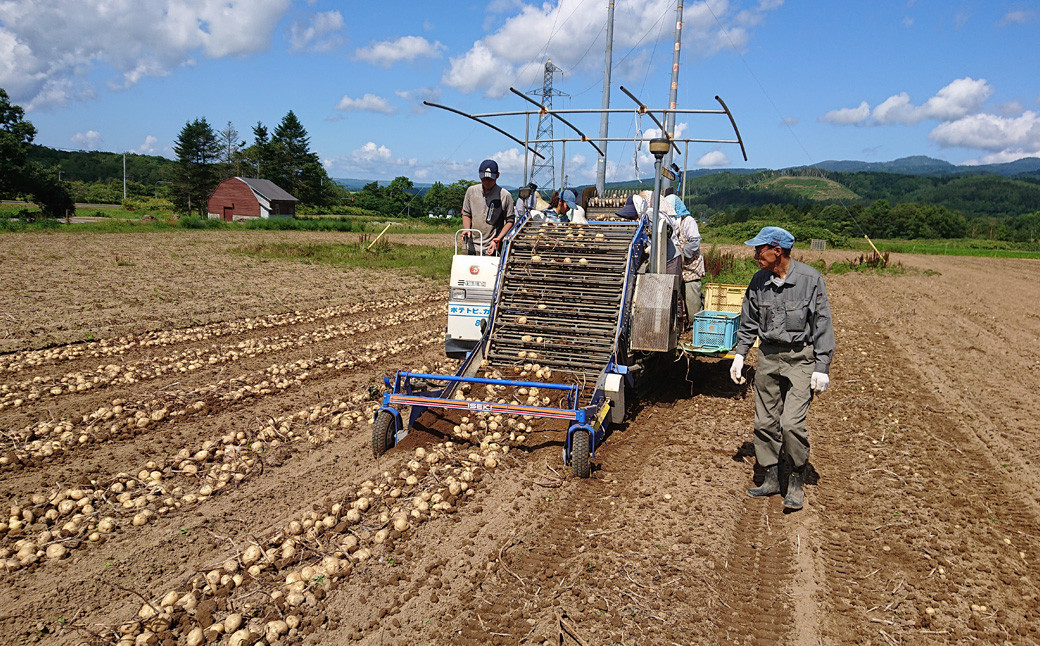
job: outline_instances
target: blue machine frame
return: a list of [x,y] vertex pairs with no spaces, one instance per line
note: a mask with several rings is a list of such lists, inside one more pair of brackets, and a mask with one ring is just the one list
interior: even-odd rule
[[[649,219],[645,216],[636,223],[626,262],[625,282],[622,296],[621,311],[615,331],[613,349],[605,367],[598,378],[589,405],[578,407],[583,388],[577,385],[485,378],[466,375],[474,364],[482,360],[497,313],[501,288],[513,237],[526,221],[521,221],[508,235],[504,247],[495,286],[496,297],[493,301],[485,333],[476,346],[470,351],[455,375],[443,375],[398,371],[393,380],[384,376],[384,381],[390,392],[384,393],[381,405],[376,414],[387,412],[393,416],[395,444],[400,441],[418,418],[430,407],[529,416],[570,421],[564,449],[564,462],[570,465],[574,434],[580,431],[589,433],[589,459],[593,458],[609,427],[611,402],[603,389],[606,374],[622,374],[631,386],[632,376],[627,366],[618,363],[619,346],[631,320],[630,304],[633,297],[635,273],[649,237]],[[461,383],[522,387],[533,387],[567,392],[567,409],[453,399],[454,389]],[[448,382],[442,387],[416,391],[411,380]],[[403,425],[399,406],[411,406],[408,425]],[[630,222],[603,222],[615,226],[633,226]]]

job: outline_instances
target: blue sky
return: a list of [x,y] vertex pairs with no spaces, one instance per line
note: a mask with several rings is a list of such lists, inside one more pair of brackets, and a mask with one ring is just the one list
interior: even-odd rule
[[[203,116],[218,130],[230,121],[248,143],[258,120],[272,129],[292,109],[310,133],[312,147],[333,177],[388,179],[404,174],[417,182],[475,179],[478,163],[487,156],[499,160],[503,184],[517,186],[523,179],[524,151],[509,139],[468,119],[421,105],[423,98],[471,113],[525,110],[530,106],[507,89],[539,90],[547,57],[565,71],[555,77],[554,108],[597,108],[601,105],[607,0],[559,0],[536,4],[519,0],[354,2],[318,0],[6,0],[0,3],[0,84],[38,128],[37,143],[63,149],[132,151],[170,156],[178,132],[186,122]],[[716,109],[715,94],[722,96],[734,114],[749,153],[745,163],[734,145],[694,144],[676,162],[689,168],[781,168],[832,159],[887,160],[923,154],[960,164],[1008,161],[1040,153],[1040,2],[1018,0],[919,0],[816,2],[782,0],[684,2],[678,107]],[[616,0],[611,106],[617,108],[634,106],[617,88],[622,84],[652,108],[667,107],[672,61],[676,0]],[[607,145],[608,180],[649,176],[653,164],[646,147],[627,141]],[[594,182],[597,152],[588,144],[571,143],[555,152],[556,172],[564,165],[569,185]],[[732,138],[724,116],[678,116],[679,137]],[[626,114],[611,117],[610,136],[629,139],[656,134],[649,118]],[[577,115],[570,119],[590,137],[599,135],[599,117]],[[495,118],[495,124],[523,139],[523,117]],[[568,130],[557,122],[557,137]]]

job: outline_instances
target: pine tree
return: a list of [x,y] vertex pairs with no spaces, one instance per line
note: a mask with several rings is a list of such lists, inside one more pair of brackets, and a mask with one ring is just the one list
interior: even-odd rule
[[294,113],[289,110],[275,130],[270,143],[270,151],[274,165],[268,177],[303,203],[313,205],[323,205],[330,202],[332,191],[331,181],[321,164],[317,154],[310,151],[310,142],[308,134]]
[[197,211],[200,216],[205,217],[206,202],[217,183],[217,172],[215,164],[220,154],[220,144],[212,128],[204,118],[198,118],[183,127],[178,136],[174,150],[177,156],[179,168],[177,180],[174,185],[174,201],[177,206],[190,212]]

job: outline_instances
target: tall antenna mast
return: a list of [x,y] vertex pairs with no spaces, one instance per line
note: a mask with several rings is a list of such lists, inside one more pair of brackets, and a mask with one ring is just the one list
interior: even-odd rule
[[[551,114],[543,111],[539,119],[536,138],[539,142],[535,149],[543,158],[533,160],[532,167],[531,181],[540,187],[547,187],[556,188],[553,150],[554,144],[550,141],[553,137],[552,120]],[[527,93],[536,96],[541,96],[541,104],[548,110],[552,110],[552,96],[569,96],[564,93],[553,89],[553,73],[558,71],[562,74],[563,70],[554,65],[551,60],[547,60],[544,69],[543,86],[540,92],[532,91]]]

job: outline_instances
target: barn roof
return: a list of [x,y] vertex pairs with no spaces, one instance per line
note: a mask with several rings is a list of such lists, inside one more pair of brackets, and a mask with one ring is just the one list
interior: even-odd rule
[[290,201],[297,202],[299,200],[269,180],[253,178],[237,177],[240,180],[247,184],[252,190],[271,201]]

